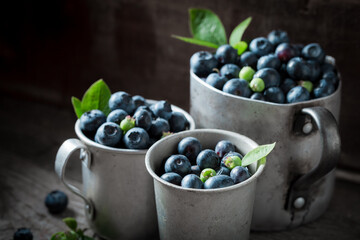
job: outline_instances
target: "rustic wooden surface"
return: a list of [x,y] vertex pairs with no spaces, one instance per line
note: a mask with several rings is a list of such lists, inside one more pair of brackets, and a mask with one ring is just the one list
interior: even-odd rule
[[[48,104],[35,103],[24,100],[0,96],[0,213],[0,240],[10,240],[15,230],[21,227],[31,228],[35,239],[49,239],[52,233],[64,230],[66,226],[62,223],[61,218],[72,216],[76,218],[82,227],[86,227],[82,200],[67,190],[60,182],[54,172],[54,160],[56,152],[61,143],[68,138],[75,137],[73,126],[76,119],[72,109],[63,110]],[[327,240],[332,239],[351,240],[360,239],[360,185],[338,179],[336,182],[335,191],[331,204],[328,210],[321,218],[314,222],[290,231],[286,231],[270,233],[251,233],[251,240]],[[69,205],[66,211],[59,215],[53,215],[48,212],[44,204],[45,195],[55,189],[60,189],[67,193],[70,199]],[[71,183],[80,186],[81,177],[79,161],[72,161],[67,172],[67,177]]]

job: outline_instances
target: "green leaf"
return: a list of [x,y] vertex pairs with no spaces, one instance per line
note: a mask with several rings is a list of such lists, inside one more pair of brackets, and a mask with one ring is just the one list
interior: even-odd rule
[[261,160],[262,163],[267,160],[263,160],[274,148],[276,143],[275,142],[272,144],[262,145],[257,147],[249,152],[243,157],[242,162],[242,166],[247,166],[259,160]]
[[77,222],[74,218],[68,217],[69,218],[64,218],[63,221],[71,230],[76,231],[77,227]]
[[90,86],[90,87],[85,93],[82,99],[81,107],[83,112],[89,111],[94,109],[98,109],[102,111],[106,116],[110,111],[108,104],[109,99],[111,95],[111,92],[109,88],[106,84],[102,79],[100,79]]
[[237,43],[233,46],[236,50],[237,48],[238,54],[239,55],[240,55],[247,49],[248,45],[246,42],[242,41],[241,41]]
[[175,35],[172,35],[172,37],[176,38],[185,42],[186,42],[198,45],[203,46],[214,48],[218,48],[219,46],[213,43],[205,41],[192,38],[183,37]]
[[249,17],[243,21],[236,27],[235,27],[230,36],[229,41],[230,45],[234,47],[240,41],[241,41],[243,34],[247,28],[250,23],[252,19],[253,18]]
[[72,97],[71,100],[74,110],[78,118],[80,118],[83,113],[81,106],[81,102],[78,98],[74,97]]
[[221,21],[216,14],[211,11],[207,9],[197,9],[193,8],[189,10],[189,20],[191,33],[194,39],[200,40],[213,43],[217,45],[222,45],[227,43],[227,39],[225,29]]
[[54,234],[53,234],[50,239],[51,240],[66,240],[66,237],[64,232],[59,232]]

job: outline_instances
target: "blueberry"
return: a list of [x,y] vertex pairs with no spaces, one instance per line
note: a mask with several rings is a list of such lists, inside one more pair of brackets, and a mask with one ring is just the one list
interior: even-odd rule
[[236,63],[237,58],[238,54],[237,55],[237,50],[235,49],[231,46],[227,44],[226,44],[218,47],[215,54],[215,57],[220,65],[222,65],[230,63]]
[[133,117],[135,120],[135,126],[140,127],[146,130],[147,131],[149,130],[152,124],[152,118],[150,112],[144,109],[139,109],[141,110],[137,110],[133,116]]
[[302,48],[303,50],[304,46],[303,44],[292,44],[293,49],[294,47],[295,52],[295,56],[301,56]]
[[250,97],[250,99],[258,100],[265,101],[265,99],[262,93],[254,92],[256,93],[253,93]]
[[175,133],[178,132],[185,130],[189,123],[188,122],[184,114],[180,112],[172,112],[171,118],[169,119],[170,131]]
[[107,117],[106,121],[109,122],[113,122],[117,124],[121,124],[119,123],[129,114],[124,111],[125,110],[120,109],[116,109],[116,110],[111,111]]
[[126,133],[123,139],[125,146],[130,149],[144,149],[148,148],[149,144],[149,136],[147,132],[143,129],[138,127],[135,127],[126,132]]
[[249,87],[249,83],[245,80],[243,79],[235,78],[226,82],[223,88],[223,90],[224,92],[239,96],[246,97],[250,97],[251,93],[252,93]]
[[289,90],[297,86],[296,82],[292,79],[288,78],[286,78],[282,83],[280,86],[280,87],[284,93],[285,94],[286,94],[290,91]]
[[265,55],[259,58],[258,62],[257,63],[257,68],[258,70],[264,68],[273,68],[277,70],[280,68],[281,64],[281,62],[278,57],[273,54],[268,54],[270,55]]
[[161,176],[161,180],[162,179],[170,183],[172,183],[176,185],[181,185],[182,177],[178,174],[174,172],[169,172],[164,174]]
[[218,64],[218,62],[214,56],[210,53],[206,51],[202,51],[194,53],[190,59],[190,67],[193,72],[199,77],[206,77],[211,73],[212,73],[214,68],[217,68]]
[[275,51],[275,55],[277,56],[279,60],[283,62],[287,62],[292,58],[298,56],[297,53],[297,52],[293,45],[292,45],[288,43],[280,43],[282,44],[278,45]]
[[301,86],[297,86],[293,88],[287,93],[287,102],[290,103],[294,103],[299,102],[306,101],[310,99],[310,95],[309,91],[305,88]]
[[219,167],[220,165],[220,159],[218,155],[213,150],[209,149],[205,149],[199,153],[196,159],[196,162],[200,169],[210,168],[215,169]]
[[33,239],[33,235],[31,231],[29,230],[31,229],[25,228],[19,228],[14,234],[13,236],[13,240],[31,240]]
[[226,77],[228,79],[237,78],[239,77],[240,69],[237,65],[233,64],[225,64],[225,65],[221,67],[220,71],[220,75]]
[[221,140],[223,141],[220,141],[216,144],[215,149],[216,154],[221,158],[226,154],[230,152],[234,152],[235,151],[235,147],[230,141],[226,140]]
[[201,144],[198,139],[197,139],[193,137],[187,137],[185,138],[184,138],[179,142],[177,147],[178,153],[184,155],[189,159],[191,163],[196,163],[196,159],[199,153],[201,152],[202,148]]
[[237,166],[241,166],[242,161],[240,157],[239,156],[231,155],[233,156],[228,156],[223,158],[222,161],[223,165],[224,165],[229,169],[231,170],[232,169]]
[[267,37],[270,42],[275,46],[276,46],[282,43],[288,43],[289,41],[289,40],[287,32],[280,30],[274,30],[270,32]]
[[289,76],[287,72],[287,63],[282,63],[280,67],[279,71],[278,71],[281,77],[281,79],[289,78]]
[[313,90],[314,97],[317,98],[325,97],[335,92],[335,87],[333,83],[332,82],[325,79],[321,79],[319,82],[318,86]]
[[191,174],[196,174],[194,175],[200,176],[201,172],[201,170],[198,165],[192,165],[191,168]]
[[276,103],[284,103],[285,101],[285,97],[283,91],[278,87],[270,87],[264,91],[264,97],[266,101],[268,101]]
[[202,182],[206,182],[209,178],[216,176],[216,171],[210,168],[206,168],[202,170],[200,176],[200,178]]
[[[308,79],[305,80],[310,80],[310,81],[314,82],[318,80],[321,74],[321,67],[319,63],[317,61],[313,60],[308,60],[306,63],[310,69],[310,74]],[[302,79],[304,80],[306,79]]]
[[204,184],[204,189],[211,189],[218,188],[222,188],[234,185],[234,183],[231,177],[226,175],[217,175],[207,180]]
[[256,69],[258,58],[255,53],[254,53],[250,51],[246,51],[248,52],[244,52],[240,57],[240,64],[242,67],[247,66],[249,66],[253,68],[254,69]]
[[311,70],[309,66],[305,60],[299,57],[295,57],[290,60],[287,65],[287,71],[290,77],[295,80],[309,80],[311,74]]
[[250,43],[249,47],[252,52],[253,52],[259,57],[266,55],[272,52],[273,50],[273,46],[270,41],[266,38],[262,37],[260,37],[253,39]]
[[169,120],[172,114],[172,110],[171,106],[169,102],[165,100],[161,100],[163,101],[158,101],[158,102],[151,106],[151,110],[153,111],[155,115],[161,118],[163,118],[167,120]]
[[80,118],[80,128],[84,134],[90,137],[94,136],[99,126],[101,126],[105,121],[106,123],[106,117],[102,111],[98,110],[92,110],[82,114],[82,115]]
[[98,129],[95,136],[95,142],[96,142],[103,145],[113,147],[117,145],[120,141],[122,136],[122,132],[118,124],[111,122],[107,122],[103,124],[102,124]]
[[174,172],[178,174],[183,177],[191,172],[191,166],[190,162],[186,156],[179,154],[175,154],[177,155],[172,155],[166,160],[164,168],[166,173],[173,172]]
[[230,173],[230,177],[231,177],[235,184],[240,183],[244,181],[249,178],[250,178],[250,174],[248,168],[246,167],[238,166],[234,168],[233,168]]
[[329,81],[335,86],[337,85],[339,81],[338,77],[336,73],[332,71],[326,71],[328,72],[324,72],[322,76],[322,79],[327,79],[325,80]]
[[217,169],[217,175],[225,175],[230,176],[230,169],[228,169],[228,168],[224,166],[219,166],[221,167]]
[[319,63],[323,63],[325,58],[325,53],[319,44],[315,43],[313,43],[306,45],[302,50],[302,56],[306,59],[311,60],[315,60],[319,62]]
[[203,187],[203,183],[197,175],[193,174],[188,174],[182,179],[181,186],[185,188],[189,188],[202,189]]
[[265,88],[276,87],[280,86],[281,78],[279,74],[275,69],[271,68],[264,68],[259,70],[255,73],[254,78],[260,78],[264,81],[265,85]]
[[226,77],[222,76],[221,76],[217,73],[210,73],[206,79],[206,83],[217,89],[222,90],[224,84],[226,83],[227,79]]
[[157,118],[156,120],[152,121],[152,124],[149,130],[149,133],[152,138],[159,139],[161,138],[164,132],[169,132],[170,130],[170,126],[167,120],[166,120],[162,118]]
[[116,109],[122,109],[128,113],[131,114],[133,113],[136,107],[132,97],[127,93],[122,91],[120,91],[112,94],[109,100],[109,103],[108,103],[111,110],[112,111]]
[[67,195],[63,192],[58,190],[54,190],[47,195],[45,199],[45,204],[49,211],[51,213],[55,214],[63,212],[66,208],[68,204],[68,199]]
[[322,73],[331,72],[332,72],[336,73],[336,69],[334,65],[330,64],[331,63],[324,62],[321,66]]
[[156,119],[157,117],[154,113],[149,106],[139,106],[136,110],[134,114],[136,114],[136,112],[141,110],[145,110],[149,112],[152,118],[152,119]]
[[145,98],[139,95],[136,95],[132,97],[133,101],[135,105],[135,108],[138,108],[139,106],[143,106],[147,103],[146,102]]

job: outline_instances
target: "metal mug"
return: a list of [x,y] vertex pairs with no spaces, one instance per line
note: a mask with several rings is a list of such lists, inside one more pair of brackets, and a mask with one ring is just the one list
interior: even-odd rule
[[167,182],[160,178],[158,174],[161,167],[163,167],[162,161],[176,152],[178,143],[185,137],[196,137],[201,143],[203,149],[213,149],[218,141],[225,140],[229,140],[236,146],[237,150],[244,154],[258,146],[254,141],[245,136],[229,131],[214,129],[202,129],[198,130],[186,131],[168,137],[154,144],[147,153],[145,159],[146,168],[154,180],[154,184],[160,239],[165,240],[169,239],[174,240],[186,239],[188,240],[192,239],[196,240],[203,239],[248,239],[249,235],[257,180],[262,173],[265,165],[263,164],[254,163],[249,166],[249,170],[253,174],[250,178],[243,182],[229,187],[217,189],[194,189],[184,188]]
[[[148,150],[138,150],[114,148],[101,145],[89,139],[81,132],[78,119],[75,125],[75,131],[79,139],[68,139],[62,144],[57,153],[55,163],[55,171],[63,183],[74,193],[82,198],[85,202],[85,207],[86,217],[90,227],[101,237],[107,239],[152,239],[158,237],[158,232],[152,179],[148,174],[145,167],[145,155]],[[67,162],[72,154],[80,149],[80,158],[82,161],[82,173],[83,191],[66,182],[64,177]],[[182,112],[186,117],[190,124],[189,129],[194,129],[195,125],[193,120],[189,114],[176,106],[172,106],[173,111]],[[148,100],[149,104],[155,101]]]
[[229,94],[214,88],[207,84],[192,72],[190,72],[190,112],[198,128],[215,128],[228,130],[240,133],[250,137],[260,144],[277,142],[276,147],[268,159],[266,168],[263,175],[259,180],[257,189],[252,226],[252,230],[280,230],[292,228],[314,220],[324,213],[329,204],[332,195],[334,184],[334,169],[340,156],[340,139],[337,124],[340,111],[341,82],[333,95],[304,102],[289,104],[278,104],[269,102],[254,100]]

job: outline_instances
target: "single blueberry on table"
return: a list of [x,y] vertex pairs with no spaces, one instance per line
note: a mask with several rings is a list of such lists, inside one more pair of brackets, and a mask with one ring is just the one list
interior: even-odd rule
[[313,94],[315,98],[319,98],[328,96],[335,92],[335,87],[331,80],[321,79],[319,82],[318,86],[313,90]]
[[251,96],[252,92],[250,88],[249,89],[249,84],[246,80],[237,78],[235,78],[226,82],[223,88],[223,91],[227,93],[248,98]]
[[172,114],[172,110],[171,105],[168,101],[164,100],[161,100],[151,106],[150,108],[154,113],[157,116],[164,119],[169,120]]
[[234,182],[230,176],[224,175],[219,175],[212,177],[207,180],[204,184],[204,189],[211,189],[218,188],[222,188],[234,185]]
[[282,43],[288,43],[289,41],[288,35],[287,32],[280,30],[274,30],[270,32],[267,37],[268,37],[268,40],[275,46],[276,46]]
[[285,96],[281,88],[277,87],[270,87],[264,91],[264,97],[266,101],[268,101],[276,103],[284,103],[285,101]]
[[128,113],[121,109],[118,109],[111,111],[107,117],[106,121],[108,122],[112,122],[117,124],[121,124],[120,123],[128,114]]
[[162,136],[164,132],[169,132],[170,130],[170,126],[167,120],[166,120],[162,118],[158,118],[152,121],[152,123],[151,128],[150,126],[149,133],[150,137],[157,139],[160,139]]
[[152,117],[150,112],[144,109],[139,109],[141,110],[137,110],[133,116],[133,117],[135,120],[135,126],[140,127],[146,130],[147,131],[149,130],[152,124]]
[[234,152],[235,151],[235,147],[230,141],[226,140],[221,140],[223,141],[220,141],[216,144],[215,149],[216,154],[221,158],[226,154],[230,152]]
[[135,104],[133,100],[132,96],[127,93],[123,91],[119,91],[112,94],[110,98],[108,103],[111,110],[112,111],[116,109],[122,109],[127,112],[127,113],[132,114],[136,108]]
[[238,78],[239,76],[240,70],[241,70],[237,65],[233,64],[225,64],[225,65],[221,67],[220,71],[220,75],[226,77],[227,79]]
[[309,79],[306,79],[314,82],[318,80],[321,74],[321,67],[319,63],[315,60],[308,60],[306,63],[308,66],[310,70]]
[[142,106],[146,104],[146,102],[145,98],[139,95],[136,95],[132,97],[134,104],[135,104],[135,108],[139,108],[137,107]]
[[176,133],[185,130],[186,128],[189,124],[184,114],[180,112],[172,112],[172,114],[168,122],[169,122],[170,127],[170,131],[174,133]]
[[251,176],[247,167],[238,166],[234,168],[233,168],[230,173],[230,177],[231,177],[235,184],[240,183],[244,181],[249,178]]
[[270,41],[266,38],[262,37],[260,37],[253,39],[250,43],[249,47],[252,52],[253,52],[259,57],[266,55],[272,52],[273,52],[273,46]]
[[208,149],[204,149],[206,150],[202,150],[198,155],[196,159],[196,162],[200,169],[202,170],[206,168],[216,169],[217,168],[220,166],[220,159],[219,157],[214,150]]
[[297,86],[297,84],[293,79],[287,78],[282,82],[282,85],[281,83],[280,87],[284,93],[285,94],[287,94],[290,90],[291,89]]
[[95,142],[96,142],[103,145],[112,147],[116,146],[120,142],[122,135],[122,131],[119,126],[118,124],[111,122],[106,122],[100,126],[97,131],[95,135]]
[[208,75],[205,82],[213,87],[217,89],[222,90],[224,84],[226,83],[227,79],[226,77],[222,76],[221,76],[217,73],[212,73]]
[[194,175],[200,176],[201,172],[201,170],[198,165],[192,165],[191,168],[191,174],[196,174]]
[[287,65],[287,72],[290,77],[295,80],[310,80],[311,70],[309,66],[305,60],[299,57],[295,57],[290,60]]
[[282,44],[278,45],[275,51],[275,54],[281,62],[287,62],[292,58],[298,56],[298,54],[296,50],[293,45],[292,45],[288,43],[280,43]]
[[203,183],[197,175],[193,174],[188,174],[182,179],[181,184],[182,187],[187,188],[202,189],[204,184]]
[[182,177],[178,174],[174,172],[167,172],[169,173],[165,173],[161,176],[161,180],[162,179],[170,183],[172,183],[179,186],[181,185]]
[[178,153],[184,155],[189,159],[192,164],[196,164],[196,159],[198,155],[202,150],[202,146],[199,140],[193,137],[187,137],[185,138],[184,138],[179,142],[177,147]]
[[221,167],[217,169],[217,175],[225,175],[230,176],[230,172],[231,170],[224,166],[219,166]]
[[276,87],[280,86],[281,78],[279,74],[276,69],[270,68],[264,68],[259,70],[255,73],[254,78],[260,78],[264,81],[265,85],[265,88]]
[[99,126],[101,126],[105,121],[106,123],[106,117],[102,111],[98,110],[92,110],[82,114],[80,118],[80,128],[83,133],[89,137],[93,137],[97,130]]
[[14,233],[13,238],[13,240],[33,240],[33,235],[30,229],[26,228],[20,228]]
[[220,65],[222,65],[230,63],[236,63],[237,58],[238,54],[237,55],[237,50],[232,47],[231,45],[227,44],[226,44],[218,47],[215,54],[215,57]]
[[172,155],[166,160],[164,168],[166,173],[173,172],[174,172],[178,174],[183,177],[191,172],[191,166],[190,162],[186,156],[179,154],[175,154],[177,155]]
[[257,68],[258,70],[264,68],[272,68],[278,70],[280,68],[281,64],[281,62],[278,57],[273,54],[267,54],[269,55],[265,55],[261,57],[260,57],[257,63]]
[[265,101],[265,99],[262,93],[254,92],[256,93],[253,93],[250,97],[250,99],[258,100]]
[[68,204],[68,199],[67,195],[63,192],[58,190],[54,190],[47,195],[45,199],[45,204],[48,209],[50,213],[55,214],[63,212],[66,208]]
[[246,51],[248,52],[244,52],[240,57],[240,63],[239,65],[243,67],[248,66],[253,67],[251,68],[256,69],[257,65],[258,58],[255,53],[254,53],[250,51]]
[[125,145],[128,149],[144,149],[148,148],[149,144],[149,136],[147,132],[143,129],[138,127],[135,127],[126,132],[125,136],[123,137],[123,141]]
[[299,102],[306,101],[310,99],[310,95],[309,91],[305,88],[301,86],[297,86],[293,88],[287,93],[287,94],[286,98],[288,103],[294,103]]
[[190,59],[190,67],[191,69],[198,77],[203,78],[201,77],[206,77],[211,73],[213,72],[213,69],[218,67],[218,62],[214,56],[210,53],[206,51],[202,51],[194,53]]
[[313,43],[306,45],[302,50],[302,56],[306,59],[311,60],[315,60],[319,62],[320,64],[324,62],[325,57],[325,53],[319,44],[315,43]]

